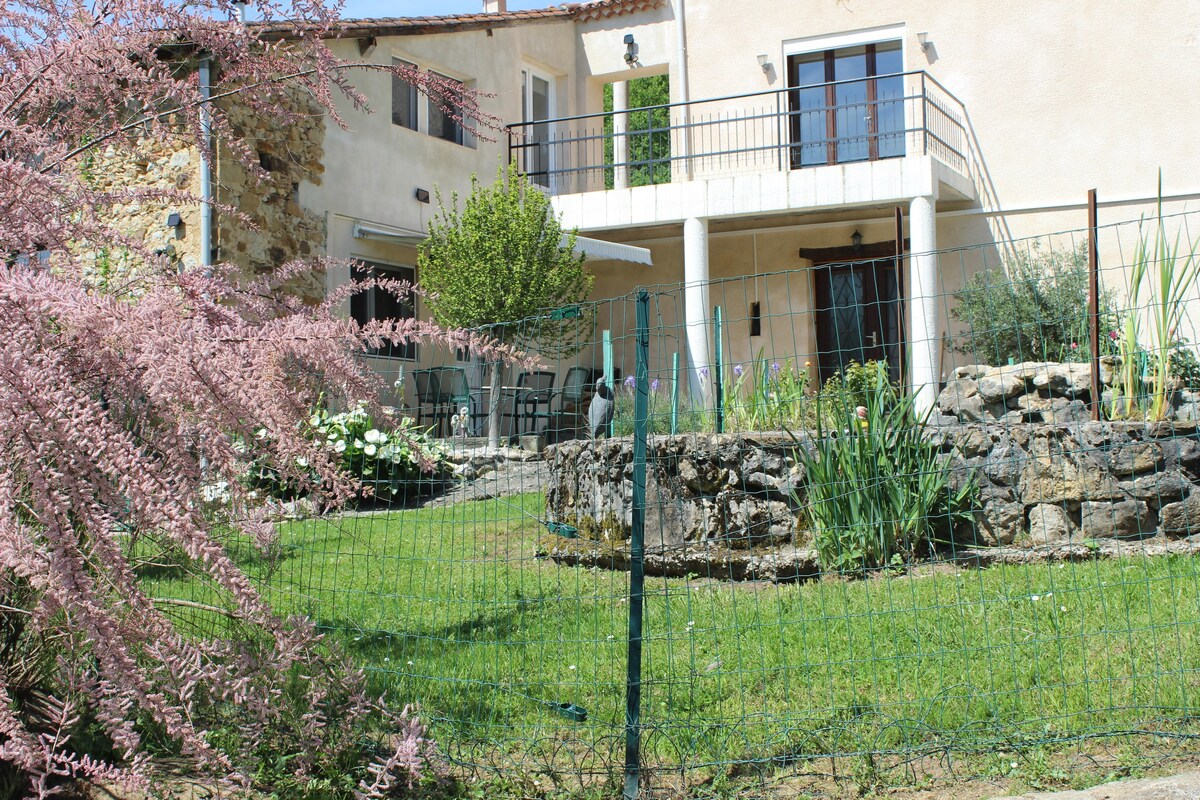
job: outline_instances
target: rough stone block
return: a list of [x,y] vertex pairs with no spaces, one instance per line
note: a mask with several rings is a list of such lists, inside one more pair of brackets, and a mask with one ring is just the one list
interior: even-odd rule
[[1067,540],[1071,537],[1074,527],[1067,513],[1061,506],[1048,504],[1038,504],[1031,509],[1029,516],[1029,534],[1034,544],[1045,544]]
[[1006,545],[1012,544],[1021,533],[1024,519],[1024,507],[1018,503],[987,502],[977,520],[977,530],[980,535],[981,543],[987,546]]
[[1176,470],[1144,475],[1123,486],[1134,498],[1148,502],[1152,508],[1158,508],[1183,499],[1192,490],[1192,484],[1183,474]]
[[1141,536],[1152,533],[1153,525],[1146,502],[1138,500],[1127,500],[1119,502],[1104,502],[1086,501],[1081,504],[1080,529],[1082,536],[1089,538],[1117,538]]
[[1090,366],[1086,364],[1048,364],[1034,376],[1032,382],[1034,387],[1053,396],[1060,397],[1074,398],[1083,395],[1090,395],[1091,373]]
[[977,380],[977,390],[984,403],[1002,402],[1008,398],[1016,396],[1025,390],[1026,382],[1024,365],[1017,365],[1010,367],[1002,367],[990,369]]
[[983,464],[983,472],[993,482],[1010,487],[1017,486],[1028,459],[1028,454],[1013,443],[995,448],[989,454]]
[[1159,529],[1163,534],[1173,537],[1185,537],[1200,533],[1200,493],[1190,493],[1183,501],[1165,505],[1160,509]]
[[1115,445],[1109,453],[1109,464],[1114,474],[1124,476],[1148,472],[1159,469],[1163,462],[1163,452],[1161,446],[1153,442],[1132,442]]

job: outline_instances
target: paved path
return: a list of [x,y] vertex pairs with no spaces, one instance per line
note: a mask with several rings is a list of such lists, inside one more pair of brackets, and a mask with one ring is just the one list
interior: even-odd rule
[[995,800],[1200,800],[1200,772],[1191,772],[1172,777],[1116,782],[1081,791],[1049,792],[1030,793],[1000,798]]

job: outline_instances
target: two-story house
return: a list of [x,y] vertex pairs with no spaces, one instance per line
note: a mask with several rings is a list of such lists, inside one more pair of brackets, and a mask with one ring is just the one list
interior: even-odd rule
[[[473,173],[486,181],[510,158],[550,195],[565,227],[578,228],[596,276],[595,298],[621,296],[640,284],[674,286],[660,321],[681,331],[678,344],[695,386],[713,354],[710,320],[714,304],[728,308],[730,360],[792,358],[823,378],[851,359],[886,358],[927,404],[950,369],[948,297],[971,274],[1026,237],[1085,227],[1085,191],[1098,188],[1103,222],[1135,219],[1153,209],[1156,172],[1163,169],[1169,212],[1200,199],[1191,96],[1200,76],[1200,5],[1176,0],[1139,5],[915,0],[807,0],[801,3],[707,0],[604,0],[518,12],[492,0],[476,15],[343,21],[330,47],[346,60],[416,66],[485,93],[483,107],[512,126],[474,134],[410,86],[383,72],[363,72],[353,79],[378,112],[364,117],[346,108],[349,130],[321,118],[292,136],[303,157],[288,159],[267,145],[261,163],[288,174],[292,191],[246,203],[237,168],[217,166],[218,199],[238,203],[251,214],[275,214],[255,236],[218,220],[213,244],[219,257],[263,262],[309,251],[356,259],[415,281],[416,249],[435,210],[435,191],[466,193]],[[653,114],[630,112],[630,81],[667,75],[670,102]],[[371,358],[388,379],[449,357],[413,347]],[[363,317],[412,312],[381,294],[353,300],[348,312]],[[352,278],[347,270],[312,283],[314,294]],[[1101,246],[1102,261],[1128,258],[1115,244]],[[624,320],[600,319],[600,327],[624,325]]]

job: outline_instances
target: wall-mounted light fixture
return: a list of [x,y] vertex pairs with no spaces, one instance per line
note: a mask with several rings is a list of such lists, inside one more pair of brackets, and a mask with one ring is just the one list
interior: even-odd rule
[[932,44],[929,40],[927,32],[918,32],[916,35],[918,42],[921,48],[922,52],[927,52]]
[[376,37],[371,36],[369,37],[361,37],[357,39],[357,44],[361,57],[367,57],[371,55],[376,48],[378,43]]
[[861,251],[863,243],[863,235],[857,230],[855,230],[850,237],[851,239],[852,247],[855,252]]
[[166,223],[166,227],[171,228],[177,228],[181,225],[182,221],[180,213],[176,212],[169,212]]
[[427,189],[417,188],[415,191],[415,197],[418,202],[425,203],[430,203],[430,193]]
[[635,65],[638,61],[637,45],[633,34],[626,34],[623,40],[626,47],[626,51],[624,55],[624,59],[627,64],[631,66]]
[[757,60],[760,67],[764,73],[769,72],[771,68],[770,58],[768,54],[757,54]]

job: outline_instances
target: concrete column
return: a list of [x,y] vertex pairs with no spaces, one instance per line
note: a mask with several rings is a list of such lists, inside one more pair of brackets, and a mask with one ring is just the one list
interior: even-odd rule
[[708,232],[708,220],[697,218],[687,218],[684,223],[683,243],[684,247],[684,307],[689,366],[689,384],[692,401],[694,405],[706,402],[712,378],[700,376],[710,368],[711,308],[709,299]]
[[629,84],[625,81],[617,81],[612,84],[613,110],[613,153],[614,173],[614,188],[621,189],[629,187],[629,166],[630,148],[628,134],[628,116],[625,112],[629,109]]
[[937,397],[939,381],[938,359],[940,348],[938,317],[938,267],[935,212],[935,196],[918,196],[910,202],[910,227],[911,253],[910,259],[909,331],[911,390],[919,414],[932,407]]

